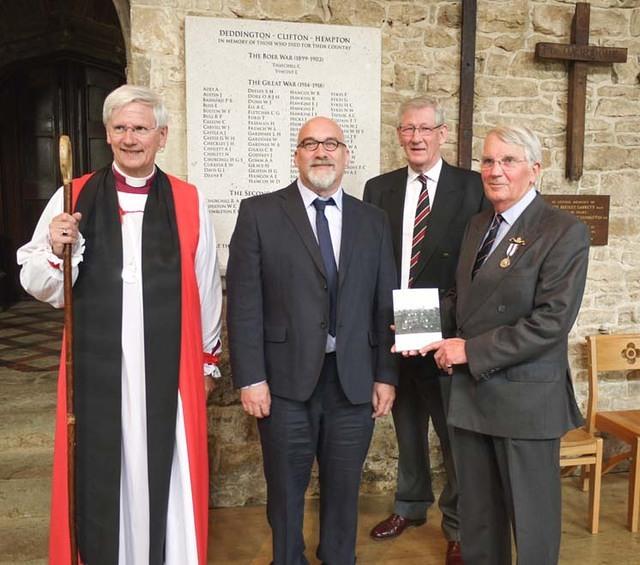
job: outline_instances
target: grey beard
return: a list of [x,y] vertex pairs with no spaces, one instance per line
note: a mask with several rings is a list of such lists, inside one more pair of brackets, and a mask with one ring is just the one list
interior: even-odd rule
[[337,176],[335,169],[331,169],[329,172],[323,173],[317,173],[312,167],[308,174],[308,178],[313,184],[315,188],[321,189],[325,190],[331,187],[336,180]]

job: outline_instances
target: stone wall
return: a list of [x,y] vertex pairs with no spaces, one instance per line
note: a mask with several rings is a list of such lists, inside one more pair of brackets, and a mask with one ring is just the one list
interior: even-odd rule
[[[588,74],[585,155],[585,170],[580,182],[568,182],[564,176],[568,72],[564,63],[535,61],[534,46],[539,41],[568,43],[575,1],[571,0],[478,0],[474,135],[474,158],[479,157],[484,131],[499,123],[527,124],[540,136],[545,150],[541,188],[544,193],[611,194],[609,245],[592,249],[587,289],[580,316],[571,336],[571,360],[580,403],[586,399],[586,356],[582,336],[599,331],[638,331],[640,318],[640,169],[640,0],[593,0],[591,12],[591,44],[629,48],[627,64],[593,65]],[[293,21],[379,27],[383,32],[381,169],[388,170],[404,164],[395,136],[395,114],[399,101],[423,92],[439,98],[447,110],[450,137],[444,151],[446,158],[455,163],[459,77],[461,1],[422,0],[131,0],[130,81],[149,85],[163,94],[172,115],[168,148],[161,158],[166,170],[187,177],[184,51],[184,17],[188,15]],[[264,501],[265,490],[262,478],[260,448],[254,421],[244,416],[228,380],[228,365],[225,379],[210,409],[212,504],[239,505]],[[379,422],[364,473],[363,493],[393,492],[397,452],[390,418]],[[605,380],[601,388],[601,407],[622,407],[640,403],[640,370],[624,376]],[[433,450],[434,472],[440,477],[442,470],[438,449]]]

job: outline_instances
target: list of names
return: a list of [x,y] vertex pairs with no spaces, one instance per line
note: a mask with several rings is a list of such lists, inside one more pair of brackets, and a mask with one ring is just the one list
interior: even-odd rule
[[346,192],[360,197],[365,180],[379,173],[380,113],[380,31],[376,29],[309,24],[186,17],[188,177],[205,194],[216,232],[222,268],[226,265],[228,244],[234,227],[239,203],[244,198],[285,187],[296,178],[297,172],[293,160],[299,128],[310,118],[321,115],[333,118],[342,128],[352,157],[343,181]]

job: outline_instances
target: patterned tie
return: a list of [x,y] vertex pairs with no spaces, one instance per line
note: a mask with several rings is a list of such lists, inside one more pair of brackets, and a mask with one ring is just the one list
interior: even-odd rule
[[416,275],[416,271],[420,256],[421,244],[426,235],[427,227],[427,217],[430,212],[430,202],[427,187],[427,178],[424,174],[420,174],[417,179],[421,184],[421,188],[416,209],[413,234],[408,286],[410,289],[413,285],[413,282]]
[[328,205],[336,205],[332,197],[325,201],[318,198],[313,201],[313,204],[316,209],[316,228],[319,245],[325,268],[329,293],[330,309],[329,334],[334,337],[336,333],[336,313],[337,291],[337,268],[327,219],[325,215],[325,207]]
[[472,279],[475,277],[477,272],[488,257],[497,234],[500,225],[504,219],[500,214],[494,215],[494,216],[486,237],[482,245],[477,254],[472,273]]

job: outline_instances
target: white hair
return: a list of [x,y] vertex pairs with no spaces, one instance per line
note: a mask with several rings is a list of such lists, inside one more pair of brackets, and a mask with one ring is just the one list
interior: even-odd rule
[[398,120],[398,126],[402,125],[401,122],[403,115],[410,110],[418,110],[426,108],[431,108],[434,112],[435,125],[440,125],[445,123],[445,114],[444,110],[434,98],[424,97],[417,97],[407,100],[400,105],[397,118]]
[[147,87],[125,84],[115,89],[106,97],[103,107],[103,124],[106,126],[115,111],[133,102],[137,102],[151,107],[155,117],[156,127],[160,128],[165,127],[168,123],[168,113],[161,98],[154,92]]
[[542,163],[542,151],[541,144],[537,136],[529,128],[522,126],[499,126],[490,130],[485,136],[494,135],[503,142],[509,144],[516,145],[523,148],[527,161],[531,164]]

